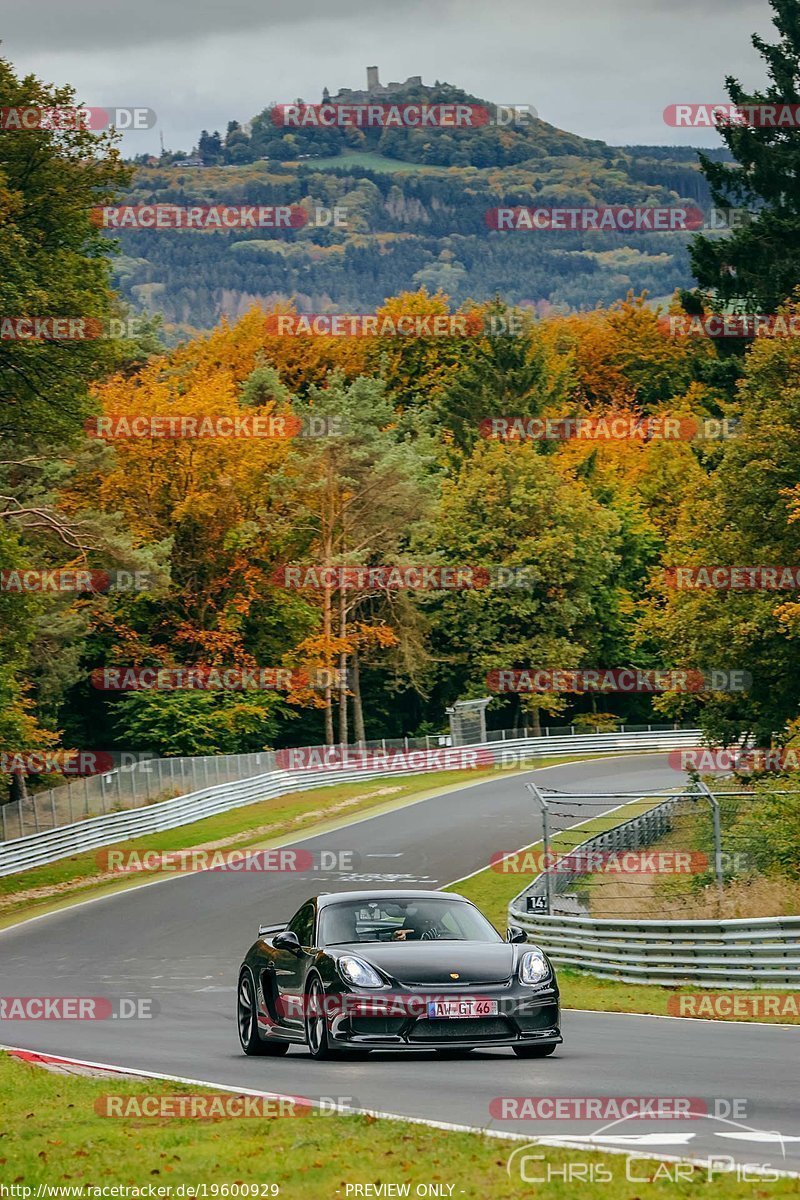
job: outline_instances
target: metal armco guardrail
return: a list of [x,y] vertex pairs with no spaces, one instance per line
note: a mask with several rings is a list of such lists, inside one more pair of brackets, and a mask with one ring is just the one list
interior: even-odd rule
[[482,743],[473,746],[403,752],[373,752],[366,765],[317,769],[277,770],[208,788],[135,809],[112,813],[0,843],[0,877],[132,838],[181,826],[220,812],[289,793],[344,782],[449,769],[469,765],[464,756],[474,754],[474,766],[512,767],[540,757],[670,749],[699,745],[700,730],[665,730],[649,732],[601,734],[517,739]]
[[576,967],[598,976],[631,983],[693,985],[708,988],[792,988],[800,985],[800,917],[686,921],[633,920],[629,921],[526,914],[513,901],[509,909],[509,921],[526,929],[532,941],[543,948],[556,965]]
[[[509,922],[525,929],[530,939],[543,948],[557,966],[577,967],[594,975],[624,982],[700,986],[706,988],[796,987],[800,982],[800,916],[744,919],[697,920],[608,919],[564,912],[571,902],[578,909],[581,901],[570,891],[580,872],[557,869],[546,877],[543,872],[509,904]],[[618,851],[649,845],[669,831],[673,810],[682,797],[670,796],[652,809],[591,838],[570,850],[564,857],[568,860],[596,850]],[[548,914],[529,911],[529,903],[548,900],[557,911]]]

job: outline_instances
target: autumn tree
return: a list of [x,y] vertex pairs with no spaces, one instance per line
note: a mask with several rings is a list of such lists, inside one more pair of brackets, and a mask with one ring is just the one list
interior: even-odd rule
[[[667,566],[786,566],[796,569],[800,560],[800,433],[800,352],[795,339],[767,338],[758,340],[747,354],[741,391],[742,419],[736,437],[726,442],[722,459],[710,479],[695,481],[680,498],[675,530],[663,557]],[[710,734],[728,744],[749,733],[760,746],[784,739],[787,722],[797,717],[800,701],[795,645],[800,629],[800,608],[792,591],[756,590],[676,589],[672,577],[655,572],[653,606],[641,630],[659,644],[665,661],[680,668],[739,670],[752,676],[752,685],[742,692],[718,693],[707,697],[700,717]],[[659,706],[673,713],[698,711],[692,696],[667,699]],[[800,311],[796,305],[786,309],[787,315]]]
[[[110,287],[110,256],[114,247],[90,218],[93,207],[111,202],[130,177],[115,148],[115,136],[79,129],[8,129],[0,137],[0,314],[10,327],[0,339],[0,568],[85,565],[92,546],[102,539],[103,529],[82,517],[72,521],[59,505],[59,487],[70,472],[70,458],[83,439],[83,419],[95,409],[90,383],[131,358],[132,343],[108,338],[108,320],[123,313]],[[4,634],[0,646],[0,685],[3,713],[0,745],[16,750],[52,744],[56,739],[56,712],[65,687],[73,679],[76,650],[85,629],[72,597],[32,597],[12,592],[2,596]],[[0,107],[6,112],[19,106],[29,109],[75,109],[73,89],[49,85],[31,75],[19,79],[8,60],[0,58]],[[16,319],[65,318],[85,323],[86,338],[11,337]]]
[[443,592],[435,602],[435,645],[452,660],[454,685],[484,686],[487,673],[498,669],[545,668],[567,669],[583,665],[599,665],[593,659],[599,648],[598,631],[602,629],[619,559],[616,543],[620,525],[616,518],[593,499],[584,484],[561,477],[550,459],[534,446],[491,442],[479,444],[454,478],[445,481],[441,503],[431,528],[431,544],[447,563],[487,569],[490,583],[456,592]]
[[[286,483],[300,507],[297,529],[306,531],[301,560],[327,571],[330,567],[392,562],[407,551],[412,524],[423,515],[432,495],[434,448],[423,434],[402,436],[397,429],[394,409],[381,381],[361,377],[349,385],[334,375],[325,388],[313,388],[304,402],[295,405],[295,413],[308,428],[315,420],[326,433],[297,440],[285,468]],[[354,721],[357,741],[365,737],[359,667],[364,650],[395,644],[396,635],[386,623],[386,606],[376,602],[381,598],[345,587],[324,586],[318,594],[322,615],[323,667],[339,670],[339,742],[348,742],[347,668],[352,665]],[[325,688],[325,735],[327,744],[334,743],[333,688]]]

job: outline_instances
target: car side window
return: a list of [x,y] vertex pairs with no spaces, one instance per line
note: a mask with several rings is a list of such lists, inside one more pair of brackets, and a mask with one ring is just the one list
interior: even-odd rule
[[311,946],[313,942],[313,932],[315,911],[313,904],[307,904],[302,907],[289,922],[287,929],[296,934],[301,946],[306,947]]

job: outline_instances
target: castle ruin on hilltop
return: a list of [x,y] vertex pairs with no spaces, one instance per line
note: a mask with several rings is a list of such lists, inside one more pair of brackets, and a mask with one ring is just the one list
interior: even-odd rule
[[410,88],[422,86],[422,76],[410,76],[404,83],[396,82],[391,82],[385,85],[381,84],[379,78],[379,68],[375,66],[367,66],[367,90],[340,89],[335,96],[331,97],[327,86],[323,91],[323,102],[355,104],[389,98],[402,93]]

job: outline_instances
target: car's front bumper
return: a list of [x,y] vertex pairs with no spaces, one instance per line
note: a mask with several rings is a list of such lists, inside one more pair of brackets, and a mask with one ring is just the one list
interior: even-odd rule
[[467,1017],[429,1017],[427,1007],[428,993],[408,990],[385,999],[375,993],[350,995],[340,1011],[328,1018],[328,1037],[332,1045],[403,1049],[444,1048],[462,1046],[499,1046],[526,1043],[557,1044],[561,1042],[558,989],[551,987],[537,989],[515,985],[484,986],[478,991],[436,991],[436,999],[497,1000],[496,1015]]

